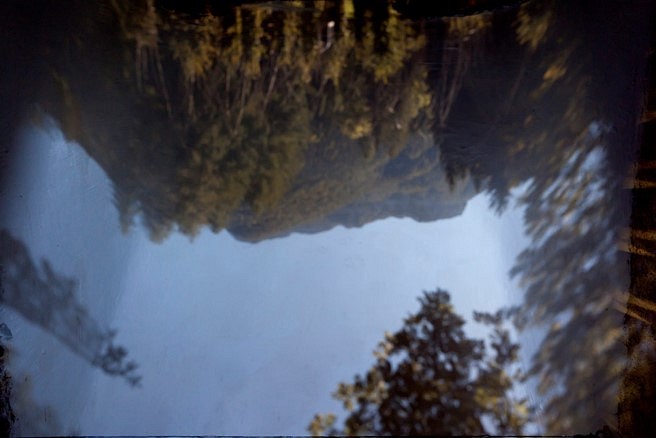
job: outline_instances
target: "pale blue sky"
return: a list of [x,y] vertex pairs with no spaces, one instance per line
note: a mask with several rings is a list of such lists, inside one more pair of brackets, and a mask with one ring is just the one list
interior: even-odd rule
[[334,411],[340,407],[329,397],[339,381],[347,381],[372,365],[372,351],[385,332],[398,329],[406,315],[417,310],[419,293],[439,287],[449,290],[458,312],[469,317],[472,310],[494,310],[516,299],[519,293],[506,275],[517,253],[526,245],[520,211],[509,209],[501,218],[487,209],[488,199],[482,194],[470,201],[462,217],[420,224],[409,219],[390,219],[348,230],[341,227],[316,235],[298,235],[251,244],[236,241],[228,234],[203,232],[193,241],[175,234],[162,244],[151,243],[143,230],[136,229],[127,235],[121,235],[107,177],[79,146],[64,142],[59,133],[30,130],[24,136],[5,197],[2,225],[26,243],[33,256],[48,257],[56,271],[80,279],[80,297],[97,319],[119,330],[117,342],[126,346],[141,366],[144,387],[135,390],[120,381],[95,372],[44,335],[5,310],[1,318],[9,321],[18,353],[14,366],[34,375],[34,390],[43,401],[53,404],[64,422],[84,434],[241,434],[303,434],[314,413]]

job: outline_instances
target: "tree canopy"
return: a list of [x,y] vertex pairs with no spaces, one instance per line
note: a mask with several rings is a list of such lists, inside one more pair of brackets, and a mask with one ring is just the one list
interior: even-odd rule
[[487,433],[519,434],[530,417],[527,401],[516,398],[513,392],[514,384],[522,380],[522,375],[515,367],[520,346],[512,340],[510,332],[504,325],[505,315],[501,312],[494,314],[474,313],[475,320],[491,326],[491,335],[487,341],[467,337],[463,328],[465,320],[455,312],[446,291],[438,289],[419,298],[420,310],[405,319],[403,327],[394,334],[387,334],[374,353],[377,361],[364,375],[356,375],[352,383],[340,383],[333,396],[342,402],[348,413],[342,427],[335,426],[336,418],[334,414],[316,415],[308,429],[314,435],[326,434],[335,435],[479,435]]

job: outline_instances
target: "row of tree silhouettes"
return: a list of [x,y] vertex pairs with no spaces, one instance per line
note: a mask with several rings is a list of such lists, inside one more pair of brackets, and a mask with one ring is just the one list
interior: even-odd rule
[[[113,2],[93,12],[88,4],[79,8],[94,19],[93,26],[83,23],[54,37],[48,45],[67,49],[43,52],[44,86],[39,103],[46,113],[55,117],[69,139],[78,141],[97,160],[112,178],[122,225],[127,229],[138,217],[154,240],[163,240],[173,229],[192,236],[207,226],[216,233],[226,228],[238,237],[254,241],[313,225],[330,214],[366,199],[374,201],[411,196],[433,189],[441,192],[442,168],[431,130],[437,113],[443,126],[490,16],[458,17],[432,27],[445,44],[429,49],[445,54],[443,78],[430,81],[427,36],[418,24],[403,18],[390,2],[295,2],[247,5],[214,13],[210,7],[194,13],[156,7],[155,1]],[[422,139],[421,147],[407,148],[413,139]],[[439,103],[432,89],[439,89]]]

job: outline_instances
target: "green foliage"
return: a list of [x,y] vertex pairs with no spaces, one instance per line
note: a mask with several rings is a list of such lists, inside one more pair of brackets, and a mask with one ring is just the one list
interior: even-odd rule
[[[420,118],[425,120],[430,98],[423,70],[407,63],[426,43],[411,24],[383,3],[375,7],[385,9],[385,20],[364,19],[364,33],[357,34],[353,14],[360,7],[347,0],[332,6],[319,2],[315,8],[246,5],[215,16],[210,10],[194,15],[159,8],[150,0],[134,3],[112,2],[98,28],[73,38],[81,43],[68,45],[66,55],[84,60],[75,67],[50,57],[55,101],[61,101],[54,114],[68,138],[79,141],[106,170],[115,184],[115,200],[123,229],[127,229],[138,219],[147,228],[153,241],[161,241],[174,229],[192,237],[207,225],[216,233],[227,227],[244,239],[256,240],[288,232],[358,201],[379,179],[384,165],[403,151]],[[82,53],[92,53],[110,34],[112,48],[104,51],[105,59],[84,57]],[[316,213],[310,216],[290,206],[302,203]],[[353,186],[360,174],[371,177],[362,187]],[[329,183],[315,181],[330,168]],[[391,184],[392,193],[380,194],[381,201],[395,193],[397,185]],[[97,101],[112,101],[112,105],[98,108]],[[312,194],[301,189],[309,185],[318,189]]]
[[426,66],[419,61],[428,41],[420,29],[383,2],[369,5],[345,0],[331,4],[319,2],[308,8],[298,4],[280,8],[267,4],[194,12],[160,8],[154,0],[135,2],[114,1],[94,7],[87,3],[82,17],[67,9],[71,25],[63,33],[59,46],[34,55],[47,66],[44,109],[55,118],[69,140],[77,141],[102,166],[114,183],[114,199],[124,231],[137,222],[145,227],[154,241],[161,241],[176,230],[192,237],[206,226],[216,233],[227,228],[236,238],[255,241],[296,231],[319,231],[336,225],[357,226],[387,216],[408,216],[426,220],[457,215],[473,192],[465,180],[449,193],[430,132],[432,100]]
[[479,435],[488,433],[519,434],[530,417],[526,400],[518,400],[512,395],[513,379],[521,382],[522,376],[513,369],[518,357],[519,346],[511,340],[510,334],[503,324],[505,317],[502,313],[493,314],[475,313],[475,320],[493,327],[488,347],[483,340],[467,338],[463,329],[465,322],[454,310],[447,292],[439,290],[425,294],[419,299],[421,307],[417,313],[406,317],[404,327],[394,334],[387,334],[375,352],[376,362],[365,375],[356,375],[353,383],[340,383],[333,396],[341,402],[348,413],[342,429],[335,428],[336,415],[316,415],[308,429],[314,435],[326,434],[335,435]]

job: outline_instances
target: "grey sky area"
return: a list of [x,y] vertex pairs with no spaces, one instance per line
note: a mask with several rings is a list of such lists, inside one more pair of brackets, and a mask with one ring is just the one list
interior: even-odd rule
[[[57,131],[25,130],[14,156],[2,214],[2,227],[24,242],[34,259],[47,258],[55,271],[78,280],[78,298],[101,325],[118,329],[117,343],[126,346],[143,376],[142,388],[131,388],[121,380],[104,375],[68,351],[56,340],[6,308],[1,315],[13,332],[11,371],[31,381],[32,397],[58,417],[65,431],[105,435],[144,434],[302,434],[315,412],[340,412],[340,405],[329,397],[339,383],[365,371],[372,363],[372,352],[386,331],[398,330],[404,317],[418,309],[417,297],[423,290],[448,289],[458,312],[470,318],[472,310],[494,310],[515,301],[520,294],[507,275],[517,253],[526,245],[520,211],[510,208],[500,217],[488,208],[488,199],[482,194],[471,200],[462,216],[429,224],[391,218],[356,229],[337,228],[317,235],[298,235],[251,244],[237,241],[224,232],[217,235],[204,231],[193,241],[175,234],[162,244],[152,243],[138,227],[125,236],[121,233],[108,179],[77,145],[66,143]],[[470,326],[471,334],[482,336],[481,330]]]

